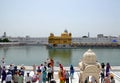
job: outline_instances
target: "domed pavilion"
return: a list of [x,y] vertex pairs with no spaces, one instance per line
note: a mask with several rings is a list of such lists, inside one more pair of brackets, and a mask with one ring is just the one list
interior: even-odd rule
[[95,81],[98,83],[99,83],[99,77],[100,71],[101,67],[100,69],[101,66],[100,65],[97,61],[96,54],[90,49],[84,53],[81,61],[79,64],[80,71],[80,75],[79,79],[80,79],[79,83],[85,83],[86,79],[90,77],[90,76],[94,77]]

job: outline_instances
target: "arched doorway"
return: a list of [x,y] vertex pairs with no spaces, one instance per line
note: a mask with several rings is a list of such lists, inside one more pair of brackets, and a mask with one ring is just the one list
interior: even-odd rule
[[97,83],[96,78],[93,76],[87,76],[84,82],[85,83]]

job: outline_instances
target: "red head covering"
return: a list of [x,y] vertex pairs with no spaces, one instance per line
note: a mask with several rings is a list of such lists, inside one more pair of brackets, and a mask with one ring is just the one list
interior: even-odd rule
[[59,64],[59,66],[63,71],[63,68],[62,64]]

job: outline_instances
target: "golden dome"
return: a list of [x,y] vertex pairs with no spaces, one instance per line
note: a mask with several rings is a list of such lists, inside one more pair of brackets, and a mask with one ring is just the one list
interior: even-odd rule
[[69,36],[68,31],[66,30],[60,35],[63,36]]

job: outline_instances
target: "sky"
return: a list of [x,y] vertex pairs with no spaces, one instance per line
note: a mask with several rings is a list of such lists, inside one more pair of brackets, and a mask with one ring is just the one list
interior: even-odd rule
[[88,35],[88,31],[90,33],[90,37],[96,37],[98,33],[99,34],[103,34],[106,36],[119,36],[120,34],[120,0],[0,0],[0,35],[1,37],[5,31],[7,34],[7,36],[14,36],[12,37],[24,36],[28,35],[31,37],[47,37],[51,34],[49,33],[53,33],[58,36],[66,29],[69,31],[67,32],[71,32],[73,37],[81,37],[87,35]]

